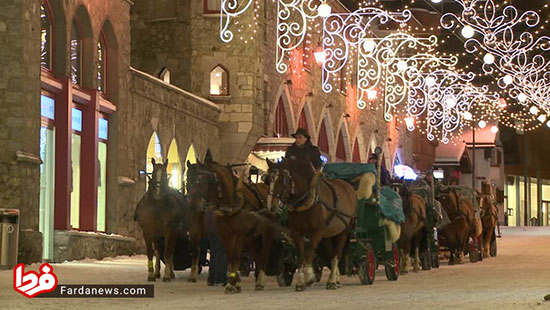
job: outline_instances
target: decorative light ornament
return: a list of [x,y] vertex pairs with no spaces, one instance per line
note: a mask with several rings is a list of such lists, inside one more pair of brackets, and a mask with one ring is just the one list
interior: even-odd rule
[[319,46],[314,51],[314,55],[316,62],[319,66],[321,66],[325,63],[326,57],[326,53],[323,49],[323,48]]
[[491,53],[487,53],[483,58],[483,60],[485,64],[489,64],[489,65],[494,63],[495,61],[495,57]]
[[537,115],[539,113],[539,109],[535,106],[531,106],[529,110],[530,113],[534,115]]
[[320,5],[319,6],[317,10],[319,15],[320,16],[324,18],[330,15],[332,10],[331,6],[325,2]]
[[253,0],[221,0],[220,15],[220,39],[226,43],[231,42],[234,36],[232,31],[229,28],[231,20],[246,12],[253,2]]
[[546,126],[550,128],[550,119],[546,124]]
[[506,75],[505,77],[504,75],[503,82],[507,85],[511,85],[514,81],[512,76],[510,75]]
[[411,116],[409,116],[404,119],[405,121],[406,126],[409,131],[413,131],[415,129],[414,118]]
[[432,0],[430,1],[437,4],[441,2],[443,0]]
[[499,130],[498,126],[494,125],[491,127],[491,132],[493,133],[497,133]]
[[427,86],[430,87],[434,86],[436,83],[436,79],[432,76],[428,76],[425,80]]
[[480,120],[478,123],[478,125],[481,129],[485,128],[487,124],[484,120]]
[[376,47],[376,42],[372,39],[365,39],[363,43],[363,48],[366,52],[371,53]]
[[525,93],[520,93],[517,97],[518,101],[523,102],[525,102],[527,99],[527,95],[523,94]]
[[472,120],[472,116],[471,112],[467,111],[463,114],[464,119],[469,121]]
[[369,101],[373,101],[377,99],[377,90],[375,89],[371,89],[367,91],[367,98]]
[[452,96],[450,96],[445,99],[445,103],[449,108],[453,108],[457,104],[456,100],[457,99]]
[[542,114],[538,116],[537,119],[542,123],[544,123],[546,121],[547,117],[545,114]]
[[506,99],[502,98],[501,97],[498,101],[498,108],[499,108],[503,109],[507,107],[507,104]]
[[472,38],[475,34],[475,29],[470,26],[466,26],[462,28],[461,33],[464,38],[468,39]]
[[405,61],[401,60],[399,61],[398,61],[396,66],[399,71],[405,71],[407,68],[407,63]]

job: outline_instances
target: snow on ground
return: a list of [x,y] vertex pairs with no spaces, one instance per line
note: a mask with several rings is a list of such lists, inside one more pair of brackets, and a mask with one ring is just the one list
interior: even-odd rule
[[[177,280],[171,283],[155,282],[155,298],[122,298],[96,299],[86,298],[29,299],[12,290],[12,270],[0,271],[0,309],[158,309],[162,307],[166,309],[333,309],[496,309],[550,309],[550,302],[544,302],[543,297],[550,292],[550,228],[502,228],[503,238],[498,239],[498,256],[473,264],[466,260],[466,265],[444,266],[434,270],[408,274],[399,278],[397,282],[386,281],[382,266],[378,271],[374,284],[370,286],[361,286],[357,277],[342,277],[344,287],[336,291],[328,291],[324,288],[327,277],[326,269],[322,282],[300,293],[295,293],[293,287],[279,288],[273,278],[269,278],[265,292],[254,292],[253,277],[244,278],[243,293],[236,295],[225,295],[222,287],[207,287],[205,281],[206,273],[201,274],[198,283],[187,283],[188,271],[176,272]],[[124,256],[100,261],[92,260],[76,261],[53,265],[60,284],[147,284],[146,256]],[[40,264],[33,264],[25,270],[37,270]]]

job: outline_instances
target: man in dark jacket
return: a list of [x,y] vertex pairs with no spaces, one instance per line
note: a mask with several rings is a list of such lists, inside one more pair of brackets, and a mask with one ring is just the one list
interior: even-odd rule
[[296,158],[302,160],[310,161],[313,166],[316,170],[320,170],[323,164],[321,159],[321,155],[319,149],[311,143],[310,137],[307,132],[304,128],[298,128],[295,134],[290,135],[297,140],[286,150],[285,158],[295,157]]
[[[389,172],[386,168],[382,163],[381,167],[380,176],[380,181],[382,185],[390,185],[391,183],[391,176]],[[378,155],[374,153],[369,156],[369,163],[375,164],[377,168],[378,166]]]

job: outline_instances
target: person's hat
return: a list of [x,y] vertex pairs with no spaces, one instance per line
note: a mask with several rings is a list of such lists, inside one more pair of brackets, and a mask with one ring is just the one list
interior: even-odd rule
[[297,135],[301,135],[309,139],[310,137],[307,132],[307,130],[303,128],[298,128],[296,132],[290,136],[294,137],[292,138],[296,138]]

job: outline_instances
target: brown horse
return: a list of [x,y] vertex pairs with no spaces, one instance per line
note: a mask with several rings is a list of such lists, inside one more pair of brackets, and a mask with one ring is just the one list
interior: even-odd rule
[[[206,237],[206,232],[204,222],[205,210],[206,206],[205,199],[208,196],[209,186],[208,182],[199,182],[201,175],[200,163],[198,164],[192,164],[187,160],[187,181],[186,185],[187,193],[187,198],[190,208],[190,227],[189,234],[190,238],[192,259],[190,276],[187,282],[196,282],[199,268],[200,242],[202,238]],[[204,177],[209,177],[207,173]]]
[[[306,285],[312,284],[315,280],[315,274],[313,270],[313,260],[315,251],[322,239],[323,245],[331,260],[331,272],[327,284],[327,289],[335,289],[339,287],[339,276],[338,263],[342,256],[343,249],[347,240],[348,236],[356,210],[357,199],[354,189],[350,184],[342,180],[329,180],[321,179],[320,172],[316,173],[309,161],[291,158],[277,164],[268,160],[269,167],[268,178],[270,187],[268,209],[272,208],[273,203],[280,202],[288,207],[288,225],[297,253],[297,277],[296,291],[303,291]],[[307,235],[309,242],[304,241]]]
[[407,274],[408,270],[411,265],[411,255],[413,259],[412,265],[414,273],[420,271],[420,264],[419,249],[422,237],[426,237],[426,201],[419,195],[409,191],[404,184],[401,188],[401,194],[403,201],[403,207],[406,218],[404,223],[401,224],[401,234],[398,243],[399,246],[402,250],[401,269],[401,274]]
[[492,241],[496,238],[495,234],[495,230],[498,220],[498,209],[491,195],[485,194],[480,196],[481,214],[481,219],[483,226],[483,257],[486,258],[490,256],[490,246]]
[[198,183],[209,182],[209,195],[204,199],[215,215],[214,220],[217,233],[226,251],[228,263],[228,283],[225,288],[226,293],[231,294],[241,292],[239,269],[243,250],[246,245],[255,261],[257,274],[255,290],[263,290],[265,286],[265,270],[268,260],[271,243],[271,224],[267,219],[259,214],[260,210],[265,204],[268,189],[265,184],[258,184],[253,187],[245,185],[244,180],[247,172],[243,172],[238,180],[234,177],[231,166],[224,166],[212,160],[209,151],[203,163],[207,170],[202,171],[210,173],[210,179],[201,178]]
[[451,222],[441,230],[440,237],[440,242],[449,248],[450,254],[449,265],[457,264],[464,264],[464,252],[467,248],[470,234],[473,228],[475,217],[473,206],[468,202],[460,198],[454,189],[449,189],[449,192],[441,194],[439,199],[444,209],[447,213]]
[[[162,281],[168,282],[175,278],[173,270],[173,256],[176,239],[181,236],[185,236],[185,231],[188,226],[186,211],[183,200],[180,193],[168,186],[168,177],[166,169],[168,163],[167,159],[163,164],[158,164],[152,158],[153,170],[152,175],[149,179],[149,186],[148,190],[137,204],[134,216],[134,220],[138,222],[142,230],[146,247],[148,262],[148,281],[155,281],[156,278],[160,278],[160,239],[164,237],[165,247],[164,245],[165,273]],[[153,269],[153,250],[157,259],[155,269]]]

